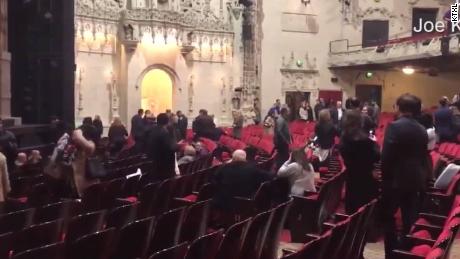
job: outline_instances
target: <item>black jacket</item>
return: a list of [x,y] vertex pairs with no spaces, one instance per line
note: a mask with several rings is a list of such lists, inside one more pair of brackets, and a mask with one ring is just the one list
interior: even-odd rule
[[149,158],[153,163],[153,170],[155,175],[158,180],[161,180],[173,177],[175,174],[175,153],[178,149],[178,146],[173,137],[167,129],[163,127],[157,126],[153,126],[149,131],[147,135],[147,141],[146,152]]
[[233,207],[232,197],[238,196],[250,198],[257,190],[262,183],[271,179],[270,175],[266,172],[262,171],[252,164],[247,162],[232,162],[221,167],[215,174],[213,181],[216,186],[216,191],[213,199],[213,203],[217,208],[225,210],[231,210]]
[[385,134],[382,155],[382,174],[384,191],[389,190],[396,189],[404,191],[420,191],[425,188],[428,175],[428,162],[427,149],[428,137],[425,128],[412,118],[404,116],[389,124]]
[[338,132],[336,128],[331,122],[327,123],[318,124],[315,127],[315,133],[317,137],[317,141],[316,141],[320,148],[325,149],[330,149],[334,145],[335,139],[335,138],[338,134]]
[[132,117],[131,122],[131,136],[133,136],[135,140],[138,139],[142,138],[143,134],[144,136],[144,131],[145,127],[144,126],[144,122],[142,117],[138,115],[136,115]]
[[177,125],[181,135],[180,136],[181,139],[185,139],[186,138],[186,134],[188,125],[188,119],[185,115],[178,117],[178,121]]

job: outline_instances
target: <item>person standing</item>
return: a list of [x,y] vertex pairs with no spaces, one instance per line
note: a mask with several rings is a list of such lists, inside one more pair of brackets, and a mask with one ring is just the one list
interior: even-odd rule
[[188,121],[188,119],[180,110],[176,112],[178,119],[178,129],[180,133],[180,137],[179,140],[183,140],[186,139],[187,135]]
[[304,102],[306,101],[302,102],[300,107],[299,110],[299,114],[300,120],[307,121],[308,121],[308,114],[306,102]]
[[143,118],[144,127],[146,128],[153,127],[155,125],[156,121],[156,119],[153,113],[149,110],[145,110],[145,112]]
[[336,128],[332,122],[331,117],[330,111],[328,109],[324,109],[319,112],[319,119],[315,127],[315,134],[317,139],[316,142],[318,144],[318,148],[315,153],[319,158],[321,162],[325,161],[328,157],[335,142],[335,137],[339,134]]
[[240,111],[233,111],[233,137],[239,139],[241,139],[241,136],[244,122],[244,118]]
[[170,124],[168,115],[165,113],[160,113],[157,118],[157,125],[152,128],[147,135],[147,143],[146,152],[149,158],[153,163],[153,177],[156,178],[151,180],[162,180],[174,177],[175,173],[175,165],[176,161],[175,157],[175,153],[178,149],[178,146],[174,139],[173,135],[168,131],[168,127]]
[[[8,194],[11,190],[8,168],[7,164],[7,160],[5,156],[2,152],[4,151],[2,150],[1,150],[0,155],[0,202],[4,202],[5,201]],[[1,149],[1,145],[0,148]]]
[[126,143],[128,137],[128,133],[125,127],[122,123],[119,117],[114,117],[113,121],[109,129],[108,136],[109,141],[110,153],[112,155],[118,154],[122,149]]
[[269,112],[273,112],[273,114],[274,118],[278,118],[279,114],[280,116],[281,108],[281,104],[280,99],[276,99],[275,103],[269,111]]
[[318,98],[314,107],[314,111],[315,119],[318,120],[319,118],[319,112],[323,109],[325,108],[324,103],[324,99],[322,98],[319,99]]
[[311,122],[314,121],[314,113],[312,108],[309,102],[306,102],[307,117],[307,121]]
[[144,135],[144,128],[145,130],[143,118],[144,111],[143,109],[139,109],[136,115],[133,116],[131,120],[131,130],[130,134],[133,139],[134,139],[135,143],[135,150],[139,153],[142,149],[142,139]]
[[269,111],[269,112],[264,119],[263,124],[265,134],[269,135],[273,135],[274,134],[274,130],[275,122],[274,113],[273,111]]
[[434,114],[434,123],[436,131],[439,137],[439,141],[442,142],[451,141],[454,139],[453,124],[453,113],[451,109],[449,109],[448,104],[449,104],[447,98],[443,97],[439,102],[440,106],[436,111]]
[[358,209],[378,196],[378,185],[377,180],[378,176],[373,172],[374,168],[374,163],[378,162],[380,158],[380,154],[378,146],[374,141],[369,138],[367,133],[362,128],[362,117],[359,111],[354,110],[346,111],[347,115],[347,120],[342,127],[342,133],[341,142],[339,146],[339,150],[344,162],[346,169],[346,185],[345,206],[347,214],[352,214]]
[[103,124],[101,119],[99,115],[95,115],[93,122],[93,126],[94,126],[96,130],[95,134],[96,134],[95,144],[97,145],[102,136],[103,132]]
[[410,94],[404,94],[398,98],[396,104],[400,114],[399,118],[395,121],[389,124],[385,133],[382,154],[382,167],[383,193],[382,197],[383,207],[383,220],[385,231],[385,254],[387,259],[390,259],[391,251],[397,247],[397,237],[395,219],[395,214],[400,207],[403,224],[402,235],[404,236],[409,233],[411,227],[417,218],[419,199],[421,193],[425,190],[427,182],[427,172],[428,164],[426,152],[428,143],[428,137],[425,128],[416,121],[414,117],[421,112],[421,102],[419,98]]
[[276,165],[276,169],[279,169],[283,164],[289,157],[289,146],[291,143],[291,136],[289,130],[288,122],[289,114],[289,108],[282,108],[280,111],[280,116],[276,120],[274,132],[274,144],[277,151]]
[[17,150],[17,141],[15,136],[12,132],[7,130],[4,128],[2,120],[0,118],[0,147],[2,151],[1,151],[6,158],[6,160],[8,168],[13,168],[14,166],[14,162],[16,158]]
[[96,149],[94,141],[95,136],[94,131],[91,127],[84,123],[81,127],[75,130],[72,134],[72,142],[75,146],[76,150],[74,160],[72,161],[73,177],[77,197],[82,197],[83,194],[88,187],[99,182],[99,179],[89,179],[86,174],[87,172],[87,159],[92,156]]

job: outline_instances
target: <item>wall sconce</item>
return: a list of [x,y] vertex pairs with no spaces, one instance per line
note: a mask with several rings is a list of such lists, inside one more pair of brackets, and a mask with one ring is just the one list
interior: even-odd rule
[[311,3],[311,0],[301,0],[301,3],[305,5],[306,6]]

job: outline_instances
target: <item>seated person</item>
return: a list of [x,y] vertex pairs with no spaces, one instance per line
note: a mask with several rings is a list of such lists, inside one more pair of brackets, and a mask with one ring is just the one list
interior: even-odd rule
[[284,163],[281,167],[278,172],[278,177],[283,177],[287,178],[290,184],[291,188],[291,195],[303,196],[305,191],[316,192],[315,183],[315,173],[312,164],[308,160],[306,155],[303,149],[299,149],[292,152],[290,159]]
[[250,147],[252,146],[245,148],[246,155],[246,159],[247,161],[252,163],[256,163],[257,161],[256,162],[257,152],[258,150],[254,147]]
[[192,162],[195,160],[196,155],[196,151],[194,147],[190,145],[186,145],[184,151],[184,156],[179,159],[177,164],[180,165]]
[[42,157],[40,151],[38,150],[32,150],[30,155],[28,159],[28,163],[32,165],[40,165],[42,161]]
[[202,157],[208,155],[209,153],[209,152],[200,141],[198,141],[193,144],[193,145],[195,149],[196,153],[196,154],[198,157]]
[[28,159],[26,154],[22,152],[20,152],[19,154],[18,152],[16,159],[14,163],[14,168],[12,169],[12,173],[17,176],[22,175],[25,173],[25,170],[27,162]]
[[246,159],[246,152],[243,150],[237,150],[233,153],[231,162],[228,163],[219,168],[214,177],[213,182],[215,185],[215,194],[213,198],[213,204],[216,209],[227,211],[233,211],[233,197],[244,197],[249,198],[253,196],[263,182],[271,180],[272,177],[266,172],[259,169],[251,163],[248,163]]

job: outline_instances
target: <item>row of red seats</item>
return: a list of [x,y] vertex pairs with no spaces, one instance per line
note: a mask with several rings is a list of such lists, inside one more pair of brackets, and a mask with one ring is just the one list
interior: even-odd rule
[[456,143],[454,143],[444,142],[439,145],[437,152],[442,156],[443,156],[448,159],[453,160],[459,160],[460,158],[460,144]]
[[291,251],[285,250],[282,259],[297,259],[304,258],[327,259],[352,259],[359,258],[363,251],[366,241],[366,235],[371,225],[377,200],[373,200],[359,209],[353,215],[335,214],[333,221],[327,222],[322,224],[321,230],[313,234],[303,235],[304,245],[297,251]]
[[453,202],[451,207],[447,214],[420,213],[419,217],[413,226],[409,235],[405,237],[404,247],[393,251],[391,258],[399,259],[400,258],[433,258],[440,259],[449,258],[450,250],[460,227],[460,195],[457,195]]

